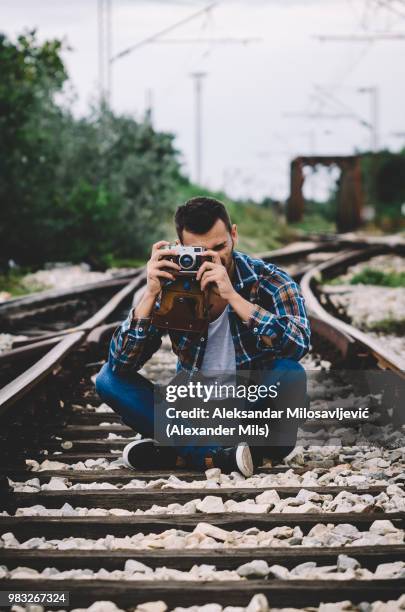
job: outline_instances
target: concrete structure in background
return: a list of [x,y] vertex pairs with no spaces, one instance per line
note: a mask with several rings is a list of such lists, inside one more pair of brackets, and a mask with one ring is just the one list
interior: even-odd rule
[[287,221],[292,222],[298,222],[302,220],[304,212],[304,199],[302,189],[305,178],[303,170],[304,166],[315,167],[319,165],[329,166],[336,165],[341,171],[339,182],[338,200],[336,224],[339,232],[351,231],[359,227],[362,219],[363,197],[361,179],[360,156],[301,156],[291,160],[290,185],[290,194],[287,204]]

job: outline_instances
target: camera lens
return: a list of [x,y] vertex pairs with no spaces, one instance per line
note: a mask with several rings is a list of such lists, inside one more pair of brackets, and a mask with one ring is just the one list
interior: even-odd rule
[[193,267],[194,263],[194,257],[193,257],[189,254],[184,254],[179,257],[179,264],[181,268],[185,269],[189,269]]

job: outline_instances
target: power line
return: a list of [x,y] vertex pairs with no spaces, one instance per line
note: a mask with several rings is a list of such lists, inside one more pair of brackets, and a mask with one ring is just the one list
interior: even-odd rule
[[167,39],[150,41],[155,44],[241,44],[245,45],[263,40],[259,38],[183,38],[179,39]]
[[162,36],[171,32],[181,26],[186,24],[200,16],[207,13],[211,10],[216,6],[217,6],[218,2],[212,2],[211,4],[187,17],[159,31],[152,35],[147,37],[125,49],[114,56],[109,61],[114,62],[119,59],[127,55],[145,45],[154,41]]
[[327,100],[331,101],[336,105],[341,108],[345,111],[353,118],[360,122],[364,127],[370,128],[372,127],[370,123],[366,121],[353,110],[350,106],[343,102],[334,95],[332,94],[323,87],[319,85],[313,85],[318,93],[326,98]]
[[328,120],[343,119],[352,118],[353,116],[350,112],[350,114],[346,113],[346,114],[341,113],[335,114],[330,114],[314,112],[287,112],[282,114],[285,117],[300,117],[312,119],[323,119]]
[[405,33],[401,33],[381,32],[383,33],[365,34],[353,34],[333,35],[335,34],[327,35],[315,35],[312,37],[322,42],[327,42],[331,41],[336,42],[372,42],[378,40],[396,40],[405,39]]
[[405,14],[401,11],[400,11],[389,2],[389,0],[373,0],[377,5],[390,11],[398,16],[399,16],[405,19]]

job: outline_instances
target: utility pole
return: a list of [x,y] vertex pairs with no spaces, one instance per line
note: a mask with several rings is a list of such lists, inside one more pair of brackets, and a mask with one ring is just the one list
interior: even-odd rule
[[98,72],[99,94],[100,100],[103,100],[104,96],[105,85],[104,78],[104,32],[104,0],[98,0],[97,4],[98,22]]
[[99,90],[100,100],[110,101],[112,85],[112,69],[111,65],[112,47],[112,0],[97,0],[98,22],[98,70]]
[[202,177],[202,81],[206,74],[205,72],[196,72],[191,74],[191,76],[194,80],[195,102],[195,148],[196,170],[196,181],[198,185],[201,185]]
[[111,105],[112,91],[112,66],[111,61],[113,49],[112,48],[113,43],[112,36],[112,0],[106,0],[106,64],[107,76],[106,99],[110,106]]
[[359,93],[365,93],[370,94],[370,98],[371,104],[370,108],[371,118],[371,151],[377,152],[379,148],[379,91],[377,86],[369,86],[367,87],[362,87],[358,89]]
[[145,118],[147,122],[151,127],[153,123],[153,93],[151,88],[146,89],[145,99],[145,103],[146,107],[145,114]]

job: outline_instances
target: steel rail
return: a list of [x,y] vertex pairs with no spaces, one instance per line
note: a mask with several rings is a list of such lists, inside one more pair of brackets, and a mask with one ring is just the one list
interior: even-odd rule
[[[0,416],[4,414],[10,406],[24,395],[34,386],[49,374],[52,370],[71,350],[84,341],[87,335],[107,318],[127,296],[138,289],[142,288],[145,281],[145,273],[142,272],[109,300],[98,312],[79,326],[64,331],[56,345],[28,369],[0,390]],[[25,352],[32,352],[36,345],[31,344],[27,347]],[[45,349],[48,345],[42,341],[42,345]],[[18,348],[20,356],[23,351]],[[7,360],[7,352],[3,358]]]
[[65,298],[78,295],[92,291],[102,290],[106,288],[123,285],[130,281],[134,277],[138,276],[143,269],[143,267],[136,269],[131,273],[120,274],[104,280],[79,285],[65,289],[51,289],[32,294],[25,295],[11,298],[0,303],[0,314],[24,306],[39,305]]
[[20,342],[16,348],[4,352],[0,354],[0,362],[10,359],[18,358],[47,346],[47,343],[54,344],[67,335],[81,331],[88,332],[102,324],[120,304],[132,292],[143,286],[146,277],[143,269],[139,274],[104,304],[96,313],[79,325],[74,327],[68,328],[61,331]]
[[[122,606],[132,606],[146,601],[162,599],[171,607],[215,601],[224,605],[246,605],[254,593],[263,593],[269,597],[272,605],[290,605],[297,600],[302,605],[319,605],[320,601],[337,601],[350,598],[353,602],[400,597],[404,587],[404,580],[395,578],[364,580],[295,580],[261,579],[233,582],[125,581],[91,579],[87,581],[73,580],[54,581],[44,578],[35,578],[35,587],[52,590],[58,585],[71,592],[71,605],[84,607],[99,599],[109,599]],[[292,567],[303,561],[330,562],[335,563],[337,555],[355,552],[364,566],[373,568],[383,561],[400,559],[403,552],[403,546],[380,546],[376,547],[311,548],[262,548],[229,550],[147,551],[114,551],[106,556],[106,551],[55,551],[24,549],[12,550],[7,548],[5,558],[10,566],[14,567],[26,564],[41,569],[49,563],[62,569],[74,566],[98,568],[104,561],[108,569],[120,568],[126,559],[133,558],[156,568],[165,563],[170,567],[188,569],[195,563],[210,562],[224,568],[234,569],[242,562],[254,559],[263,559]],[[169,528],[189,530],[205,519],[203,514],[189,515],[99,516],[72,517],[32,516],[0,516],[0,528],[2,532],[13,532],[20,541],[22,537],[70,537],[73,533],[77,537],[104,537],[108,534],[124,536],[139,533],[159,533]],[[14,505],[44,502],[46,508],[66,502],[133,509],[150,507],[151,503],[166,501],[183,501],[190,496],[209,494],[209,488],[172,490],[148,491],[143,489],[132,491],[79,490],[30,493],[9,492],[3,497],[10,503],[9,512]],[[318,523],[333,524],[351,523],[361,531],[368,530],[374,521],[388,518],[396,528],[404,528],[404,512],[382,512],[376,511],[361,513],[260,513],[226,513],[208,515],[210,524],[229,529],[246,529],[252,527],[268,529],[278,526],[300,526],[306,534]],[[249,498],[264,490],[242,488],[215,490],[216,496],[239,499]],[[101,339],[111,326],[106,324],[82,332],[77,346],[85,341]],[[5,589],[28,589],[31,579],[3,579],[1,587]],[[302,488],[319,491],[319,487],[303,485],[288,488],[277,485],[270,488],[278,491],[281,497],[293,494]],[[328,493],[352,489],[347,486],[326,486],[321,490]],[[336,333],[342,342],[354,343],[353,338],[344,332]],[[134,304],[140,297],[145,285],[141,283],[134,291]],[[73,338],[74,333],[70,333],[52,350],[61,349],[61,345]],[[371,485],[363,491],[378,492],[386,487]],[[92,480],[100,474],[84,474],[85,481]],[[31,477],[41,477],[40,472],[26,472]],[[62,460],[62,455],[47,455],[52,458]],[[53,441],[46,443],[47,451],[51,450]],[[60,476],[61,472],[53,470],[52,475]],[[91,368],[87,373],[88,384],[90,380]],[[112,440],[110,448],[118,441]]]
[[315,324],[317,331],[325,337],[330,339],[339,337],[341,342],[346,342],[346,347],[355,342],[364,350],[372,354],[380,368],[390,370],[404,377],[405,373],[405,360],[388,350],[379,342],[366,333],[332,315],[321,305],[316,296],[316,288],[323,273],[327,272],[329,277],[331,272],[338,268],[347,267],[352,263],[369,258],[382,252],[387,252],[387,245],[370,247],[359,251],[346,251],[320,264],[315,266],[305,273],[301,281],[302,291],[309,314]]

